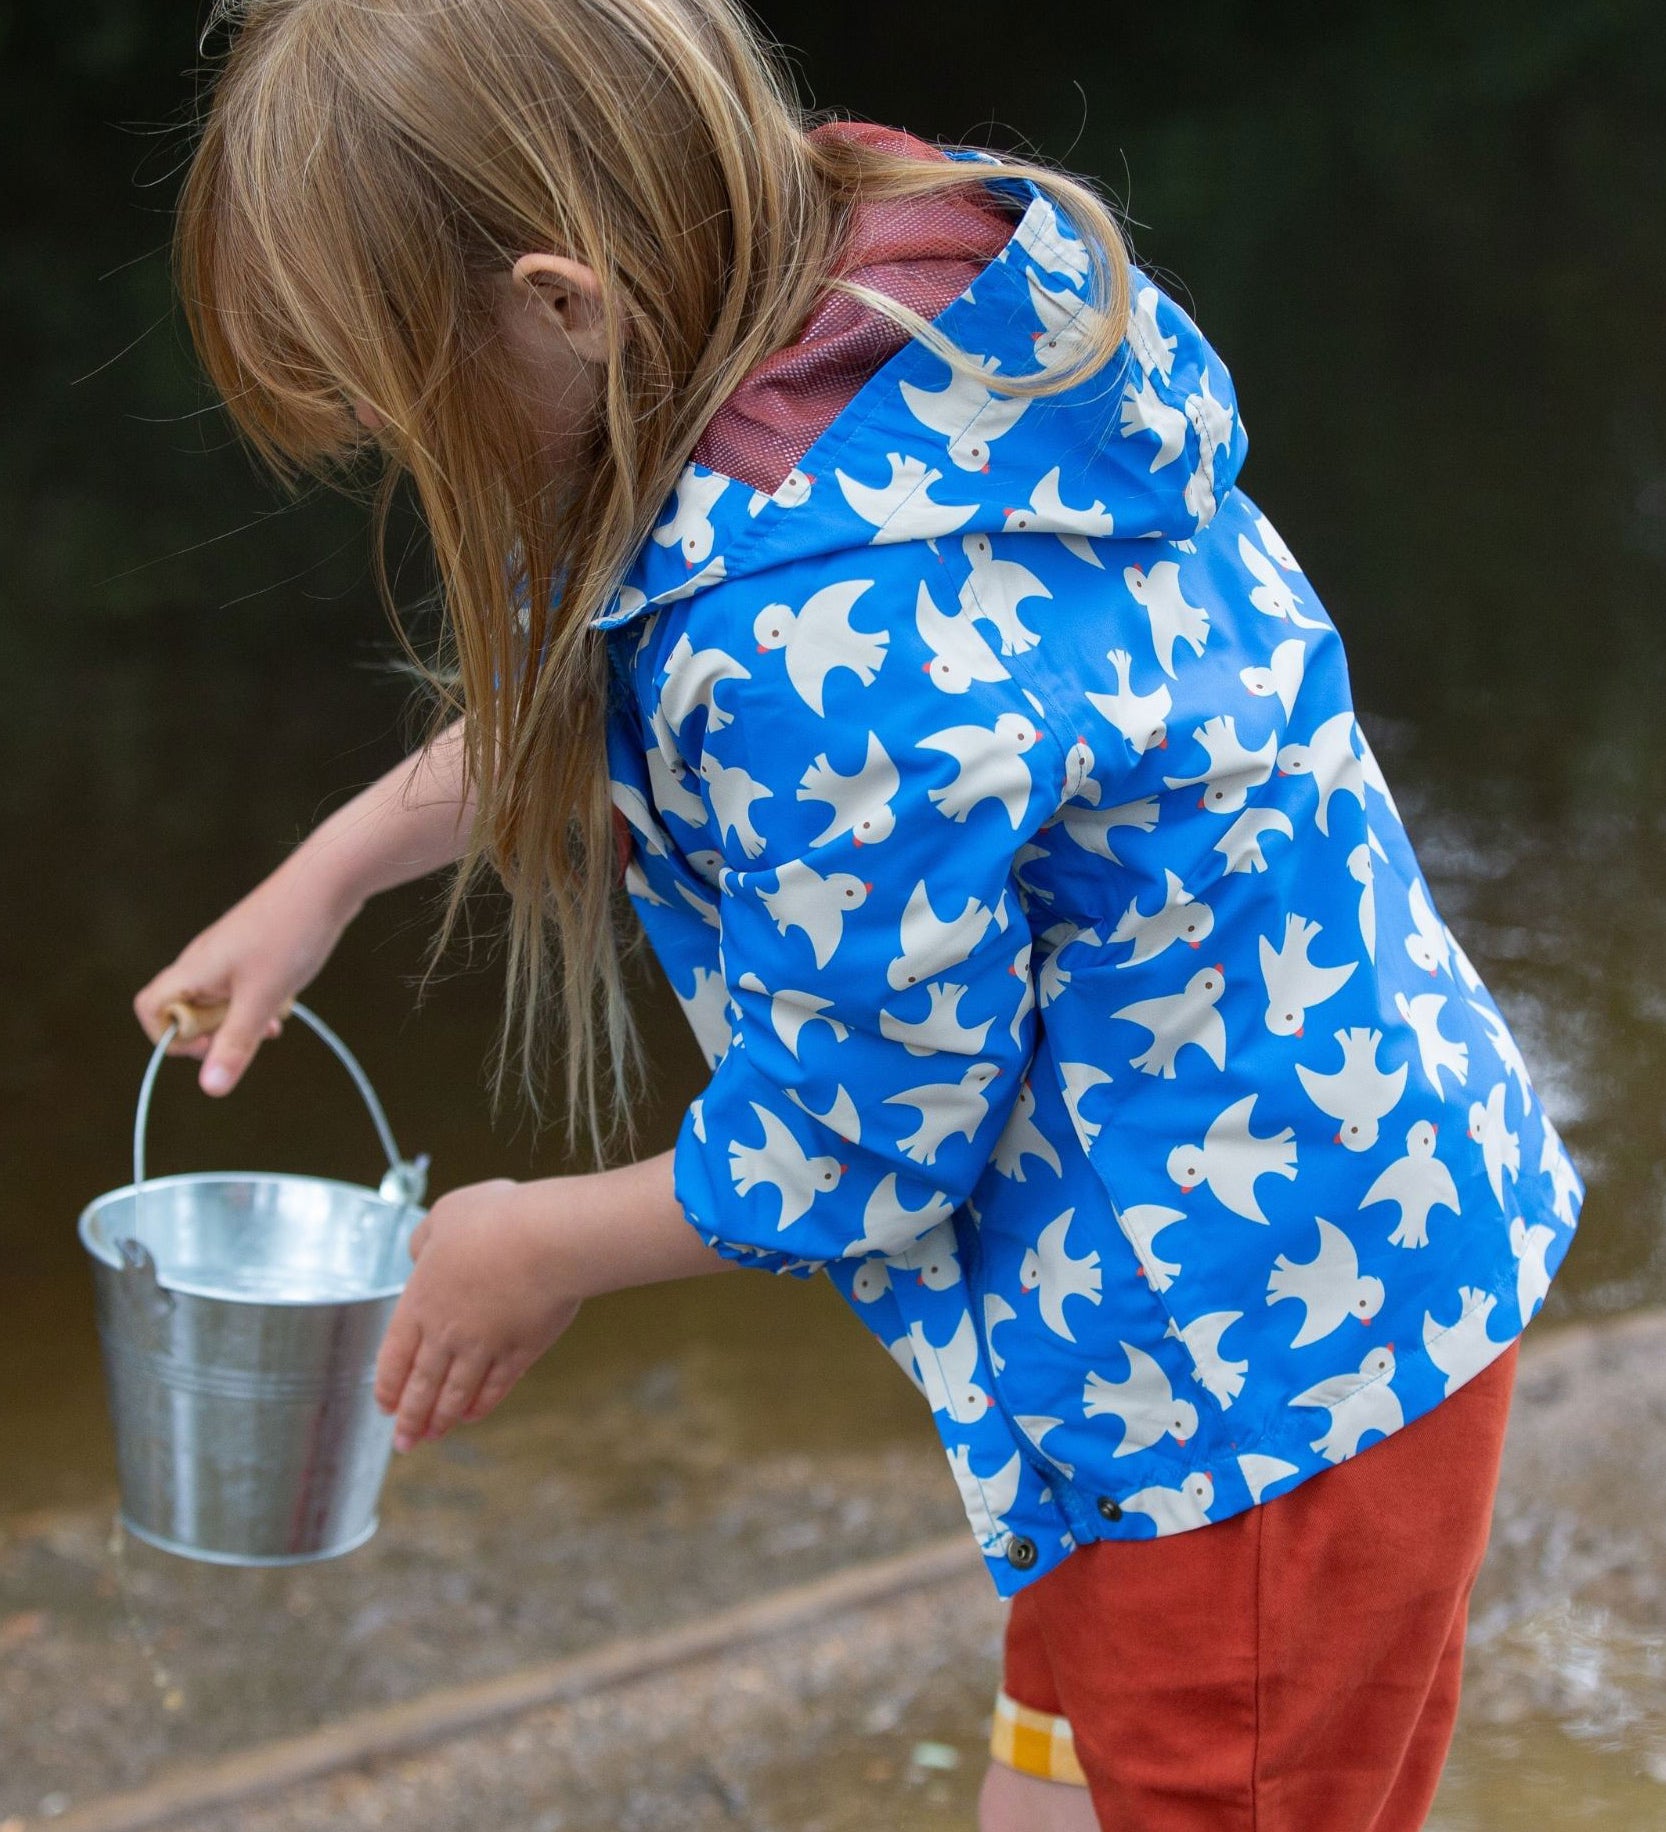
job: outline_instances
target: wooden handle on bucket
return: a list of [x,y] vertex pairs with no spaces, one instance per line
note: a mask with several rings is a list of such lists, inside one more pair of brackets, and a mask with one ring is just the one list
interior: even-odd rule
[[[178,997],[163,1007],[164,1019],[178,1026],[177,1041],[191,1041],[215,1031],[224,1020],[229,1009],[229,1001],[195,1002]],[[294,1001],[291,997],[284,1000],[276,1015],[281,1019],[291,1015]]]

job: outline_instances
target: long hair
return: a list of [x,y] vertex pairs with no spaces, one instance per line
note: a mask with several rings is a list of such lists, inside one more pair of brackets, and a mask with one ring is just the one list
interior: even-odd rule
[[[1068,363],[1027,378],[980,377],[1002,391],[1042,394],[1073,386],[1113,356],[1127,327],[1129,260],[1116,217],[1088,185],[1035,162],[922,160],[842,136],[811,136],[784,72],[732,0],[221,0],[209,25],[230,35],[181,196],[174,249],[180,294],[197,351],[242,434],[281,478],[343,478],[367,447],[351,403],[366,402],[379,418],[378,577],[394,630],[433,694],[432,738],[461,715],[465,777],[476,810],[429,960],[433,971],[480,872],[494,867],[508,893],[506,991],[492,1089],[495,1104],[512,1063],[536,1115],[546,1017],[562,1021],[570,1141],[583,1121],[599,1153],[610,1117],[626,1121],[635,1042],[624,990],[604,736],[608,683],[605,639],[591,627],[654,525],[706,423],[751,367],[791,340],[833,283],[940,346],[930,325],[887,297],[832,279],[852,210],[864,200],[916,197],[1006,177],[1029,179],[1066,211],[1093,251],[1089,312]],[[490,287],[527,250],[557,250],[600,276],[607,353],[600,401],[577,489],[553,488],[496,332]],[[403,476],[414,486],[436,561],[444,616],[436,655],[422,660],[401,623],[382,558],[390,502]]]

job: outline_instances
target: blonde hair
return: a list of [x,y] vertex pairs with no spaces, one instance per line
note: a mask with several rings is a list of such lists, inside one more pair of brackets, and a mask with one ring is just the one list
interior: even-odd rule
[[[433,693],[431,740],[460,713],[476,816],[429,959],[432,973],[478,874],[489,861],[509,893],[505,1002],[492,1088],[495,1104],[512,1060],[536,1116],[544,1019],[553,1004],[564,1024],[569,1140],[583,1118],[599,1153],[606,1105],[627,1126],[635,1041],[625,996],[604,737],[608,678],[605,639],[591,627],[655,523],[708,420],[751,367],[792,340],[829,285],[853,206],[1026,178],[1064,209],[1093,251],[1090,303],[1070,364],[1028,377],[981,379],[1008,392],[1044,395],[1085,379],[1117,351],[1127,322],[1129,260],[1116,218],[1088,185],[1031,161],[920,160],[844,136],[811,136],[783,72],[732,0],[220,0],[209,26],[233,29],[179,204],[175,249],[179,288],[197,350],[243,435],[285,481],[310,471],[339,479],[366,447],[350,403],[363,400],[380,416],[379,581],[396,634]],[[565,500],[544,476],[492,319],[487,283],[527,251],[550,249],[587,264],[601,277],[607,368],[587,475]],[[402,474],[414,484],[437,561],[444,615],[438,655],[422,662],[397,614],[382,558],[388,507]],[[922,319],[882,295],[844,286],[918,336],[943,343]]]

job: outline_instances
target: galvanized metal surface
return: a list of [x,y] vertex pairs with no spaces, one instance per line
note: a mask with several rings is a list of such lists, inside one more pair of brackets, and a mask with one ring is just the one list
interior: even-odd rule
[[134,1132],[134,1182],[98,1198],[82,1212],[78,1229],[93,1265],[99,1335],[116,1440],[124,1526],[147,1543],[183,1556],[236,1566],[290,1564],[338,1556],[362,1544],[375,1532],[377,1502],[391,1451],[394,1424],[375,1407],[373,1385],[376,1353],[410,1268],[408,1241],[420,1218],[427,1159],[402,1160],[370,1081],[340,1039],[306,1007],[293,1007],[347,1066],[370,1111],[389,1165],[379,1190],[324,1178],[242,1172],[203,1172],[146,1179],[144,1142],[152,1089],[176,1027],[158,1040],[141,1086]]

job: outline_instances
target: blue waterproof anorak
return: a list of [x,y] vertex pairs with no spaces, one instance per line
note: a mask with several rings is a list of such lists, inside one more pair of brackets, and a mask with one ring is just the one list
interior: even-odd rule
[[[628,885],[648,935],[714,1069],[677,1139],[674,1188],[694,1228],[724,1253],[779,1272],[825,1271],[926,1397],[997,1589],[1010,1595],[1085,1541],[1200,1529],[1294,1486],[1423,1414],[1494,1359],[1523,1329],[1571,1241],[1582,1188],[1497,1008],[1436,908],[1354,710],[1341,641],[1297,561],[1237,480],[1247,444],[1227,369],[1177,303],[1136,271],[1133,321],[1113,367],[1057,397],[1009,398],[912,342],[868,382],[772,496],[692,465],[609,614],[617,691],[609,738],[616,799],[635,835]],[[1085,248],[1042,195],[1006,184],[1024,212],[1008,245],[936,324],[986,375],[1021,375],[1071,358],[1085,305]]]

